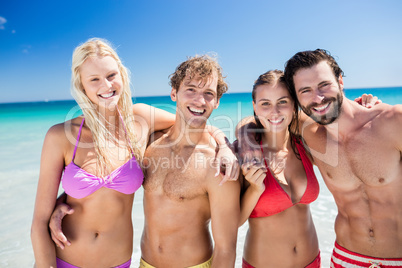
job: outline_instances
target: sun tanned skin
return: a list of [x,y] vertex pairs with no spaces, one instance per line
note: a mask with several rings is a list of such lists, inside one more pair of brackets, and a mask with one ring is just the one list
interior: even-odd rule
[[[384,104],[380,104],[371,109],[367,109],[344,97],[339,117],[335,122],[327,125],[320,125],[308,117],[300,126],[303,137],[312,154],[314,162],[318,167],[328,188],[333,195],[338,208],[338,213],[335,223],[336,240],[338,244],[349,250],[373,257],[394,258],[402,258],[402,197],[401,193],[402,185],[402,105],[391,106]],[[306,107],[314,102],[320,104],[323,97],[334,97],[339,93],[343,95],[343,77],[336,78],[326,61],[322,61],[310,68],[304,68],[297,71],[294,76],[294,83],[296,92],[300,105]],[[312,116],[318,116],[331,112],[335,102],[330,102],[328,107],[324,105],[318,106],[318,110],[312,111]]]
[[[245,243],[243,257],[248,261],[257,267],[303,267],[314,259],[318,253],[318,241],[311,213],[308,205],[304,204],[297,204],[282,212],[268,217],[252,218],[248,218],[249,227]],[[291,177],[293,182],[291,187],[298,189],[299,192],[290,192],[290,186],[280,186],[289,191],[291,197],[303,195],[307,185],[304,168],[294,154],[293,150],[289,145],[286,167],[288,167],[286,174]]]
[[[35,267],[56,267],[57,258],[80,267],[113,267],[125,263],[131,258],[133,243],[133,232],[131,215],[134,192],[127,194],[104,187],[84,197],[75,197],[68,195],[66,200],[76,212],[66,217],[63,226],[67,236],[74,243],[63,251],[60,246],[56,248],[49,233],[48,224],[55,206],[57,195],[63,174],[68,166],[75,165],[79,171],[75,174],[91,173],[92,177],[99,177],[109,174],[129,161],[135,165],[135,161],[131,162],[131,153],[127,148],[127,134],[115,110],[120,109],[117,104],[129,90],[124,85],[123,67],[119,66],[117,57],[111,56],[112,52],[103,41],[94,39],[85,43],[73,58],[77,57],[84,50],[90,54],[93,47],[102,47],[109,51],[105,56],[97,54],[90,56],[79,65],[79,77],[86,96],[95,108],[94,113],[101,118],[99,125],[110,127],[110,134],[102,145],[110,144],[108,153],[110,164],[109,169],[102,174],[97,161],[98,154],[95,148],[95,131],[91,130],[88,123],[90,119],[86,118],[84,123],[82,115],[60,124],[52,126],[46,135],[42,151],[40,171],[35,209],[31,230],[31,235],[35,258]],[[133,105],[129,104],[126,114],[130,115],[130,107],[136,116],[145,113],[141,121],[133,121],[134,134],[139,138],[136,144],[141,154],[145,151],[147,138],[150,132],[163,129],[171,125],[174,118],[171,114],[161,110],[157,110],[147,105]],[[150,128],[150,111],[157,113],[159,120]],[[137,176],[131,180],[142,180],[142,176]]]
[[[306,188],[312,185],[312,180],[316,181],[315,177],[308,179],[302,161],[297,156],[292,147],[290,134],[288,128],[293,122],[295,104],[281,78],[282,73],[277,70],[262,74],[256,81],[253,87],[253,109],[263,128],[261,132],[261,147],[264,160],[261,167],[250,163],[242,164],[242,170],[244,175],[241,202],[240,226],[247,220],[249,225],[244,246],[243,259],[253,267],[282,268],[304,267],[316,259],[319,253],[318,239],[312,217],[309,204],[300,203],[303,196],[312,192]],[[287,208],[280,212],[264,216],[260,215],[256,217],[251,216],[254,209],[259,206],[259,212],[262,205],[257,205],[259,201],[264,199],[263,192],[270,191],[269,195],[282,196],[289,198],[294,205]],[[277,197],[274,204],[267,204],[266,211],[272,206],[279,205],[284,200]],[[271,180],[267,176],[267,172],[271,173],[276,183],[270,182],[266,184],[265,180]],[[281,190],[275,186],[279,186]]]
[[[177,102],[176,122],[170,130],[150,144],[145,153],[144,162],[146,169],[144,185],[144,207],[145,221],[141,244],[142,258],[148,263],[156,267],[187,267],[199,264],[209,260],[213,254],[212,267],[234,267],[236,250],[237,228],[239,213],[239,198],[240,186],[239,182],[229,182],[219,186],[221,178],[216,178],[213,163],[215,156],[216,145],[212,143],[210,134],[204,131],[206,120],[219,103],[216,96],[216,75],[201,84],[199,78],[185,79],[178,90],[172,89],[171,98]],[[198,115],[192,113],[190,109],[204,110],[204,114]],[[213,245],[209,227],[210,220],[214,243]]]

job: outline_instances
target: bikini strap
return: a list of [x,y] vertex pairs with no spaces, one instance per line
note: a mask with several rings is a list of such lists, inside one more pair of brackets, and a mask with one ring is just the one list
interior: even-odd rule
[[81,123],[77,137],[77,138],[73,154],[72,159],[73,162],[75,157],[75,156],[78,145],[79,142],[82,129],[85,119],[84,117]]
[[294,136],[293,138],[294,142],[298,151],[303,165],[305,170],[312,170],[312,164],[309,158],[308,157],[303,144],[301,140],[298,141]]

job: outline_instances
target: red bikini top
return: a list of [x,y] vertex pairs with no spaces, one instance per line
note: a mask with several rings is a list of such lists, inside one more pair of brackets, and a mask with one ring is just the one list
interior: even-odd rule
[[[295,142],[298,151],[307,176],[307,186],[304,194],[299,202],[294,204],[289,196],[282,188],[270,172],[268,172],[264,181],[265,185],[265,190],[260,197],[249,218],[265,217],[277,214],[297,204],[309,204],[317,199],[319,192],[319,185],[313,169],[313,165],[307,156],[304,148],[302,144]],[[264,158],[264,161],[268,171],[270,170]],[[263,152],[262,146],[261,149]]]

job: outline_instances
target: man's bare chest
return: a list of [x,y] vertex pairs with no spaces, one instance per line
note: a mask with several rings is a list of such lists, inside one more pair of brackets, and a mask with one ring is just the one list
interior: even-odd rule
[[205,195],[206,191],[206,185],[209,175],[211,172],[207,159],[204,154],[196,152],[185,152],[177,153],[168,148],[164,149],[158,148],[148,148],[144,158],[146,164],[144,164],[145,172],[145,177],[143,185],[145,190],[159,193],[167,196],[173,199],[183,200],[188,199],[193,199],[201,195]]
[[342,182],[345,184],[351,184],[355,185],[363,183],[372,186],[378,186],[387,184],[395,179],[394,171],[401,165],[400,160],[400,154],[397,150],[392,148],[386,140],[377,133],[368,128],[343,136],[341,135],[335,137],[327,135],[319,135],[316,139],[309,142],[316,150],[311,149],[314,161],[319,168],[323,176],[327,183],[337,183]]

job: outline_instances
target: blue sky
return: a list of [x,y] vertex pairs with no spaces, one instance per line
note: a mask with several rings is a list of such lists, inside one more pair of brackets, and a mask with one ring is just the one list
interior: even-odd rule
[[113,43],[126,66],[131,70],[133,89],[135,96],[169,95],[168,75],[174,71],[175,67],[189,56],[211,52],[217,53],[230,87],[228,92],[249,92],[254,80],[262,73],[270,69],[283,69],[285,62],[298,51],[322,48],[329,50],[337,59],[346,76],[344,81],[346,88],[360,88],[402,86],[402,0],[308,0],[280,1],[258,0],[241,1],[231,0],[144,0],[64,1],[56,0],[28,1],[15,0],[0,2],[0,102],[13,102],[70,99],[70,71],[72,50],[79,44],[92,37],[106,38]]

